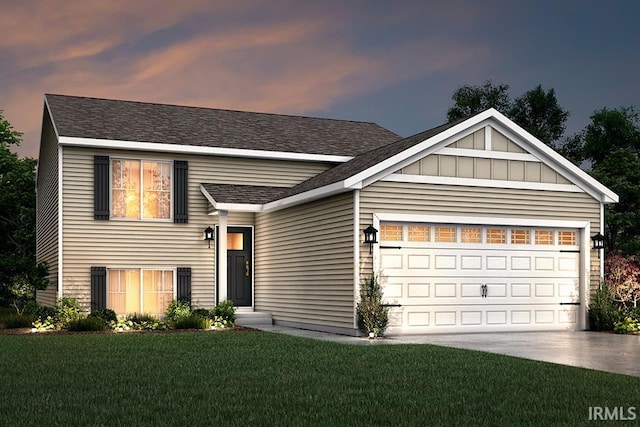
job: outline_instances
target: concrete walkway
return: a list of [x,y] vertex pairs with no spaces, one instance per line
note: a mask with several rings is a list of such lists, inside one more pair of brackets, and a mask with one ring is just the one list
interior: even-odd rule
[[523,332],[432,335],[396,335],[374,340],[292,328],[275,325],[260,327],[261,330],[348,344],[373,345],[396,344],[430,344],[456,348],[474,350],[591,369],[640,377],[640,336],[585,331],[569,332]]

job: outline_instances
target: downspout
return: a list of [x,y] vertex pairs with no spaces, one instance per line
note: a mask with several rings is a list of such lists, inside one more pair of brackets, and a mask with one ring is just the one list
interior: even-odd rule
[[360,274],[359,270],[360,266],[360,189],[354,190],[353,205],[353,247],[354,251],[353,258],[353,275],[354,297],[354,303],[353,308],[354,312],[353,317],[353,325],[354,329],[357,329],[357,323],[356,306],[359,298],[360,286]]
[[58,231],[58,269],[57,276],[58,274],[57,287],[57,300],[63,298],[63,222],[63,146],[58,144]]

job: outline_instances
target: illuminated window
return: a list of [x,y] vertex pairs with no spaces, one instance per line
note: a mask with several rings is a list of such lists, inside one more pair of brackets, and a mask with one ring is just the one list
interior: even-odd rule
[[381,240],[390,241],[402,241],[402,225],[394,225],[386,224],[381,226],[381,231],[380,229],[381,236]]
[[430,226],[412,225],[408,227],[408,241],[430,242]]
[[228,233],[227,236],[227,249],[230,250],[243,250],[243,233]]
[[111,179],[112,203],[111,214],[112,218],[143,219],[171,219],[171,162],[166,162],[114,159],[111,162]]
[[456,242],[456,227],[436,226],[435,229],[435,242]]
[[577,235],[575,231],[558,231],[558,244],[561,245],[577,245]]
[[530,232],[529,230],[519,229],[512,229],[511,232],[511,244],[530,244]]
[[536,230],[535,233],[535,244],[538,245],[552,245],[553,243],[553,231],[549,230]]
[[492,244],[506,244],[506,229],[498,228],[486,229],[486,242]]
[[151,314],[157,316],[164,314],[174,296],[174,275],[172,270],[126,269],[121,270],[109,270],[108,295],[108,307],[121,315],[136,313]]
[[461,227],[461,243],[481,243],[482,239],[481,229],[477,227]]

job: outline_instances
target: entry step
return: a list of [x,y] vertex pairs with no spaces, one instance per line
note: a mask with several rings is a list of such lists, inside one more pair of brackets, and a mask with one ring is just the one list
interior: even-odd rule
[[271,313],[265,312],[252,312],[238,311],[235,315],[236,319],[235,323],[240,326],[253,327],[257,327],[271,325],[273,324],[272,316]]

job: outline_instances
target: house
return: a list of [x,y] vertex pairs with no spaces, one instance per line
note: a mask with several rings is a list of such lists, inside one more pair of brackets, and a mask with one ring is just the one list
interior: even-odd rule
[[[617,202],[618,196],[492,108],[467,120],[446,124],[404,139],[374,123],[368,123],[56,95],[46,95],[37,179],[37,260],[49,262],[51,286],[37,295],[40,302],[53,305],[59,297],[75,297],[86,308],[110,307],[119,313],[163,313],[170,299],[187,298],[194,307],[208,308],[228,298],[241,310],[270,313],[277,324],[348,334],[357,334],[355,311],[362,279],[377,274],[390,308],[390,332],[445,332],[585,329],[589,292],[597,286],[602,268],[601,251],[591,249],[591,236],[603,231],[604,204]],[[362,231],[372,225],[377,231],[377,243],[365,244]],[[212,231],[212,240],[203,240],[203,231]]]

